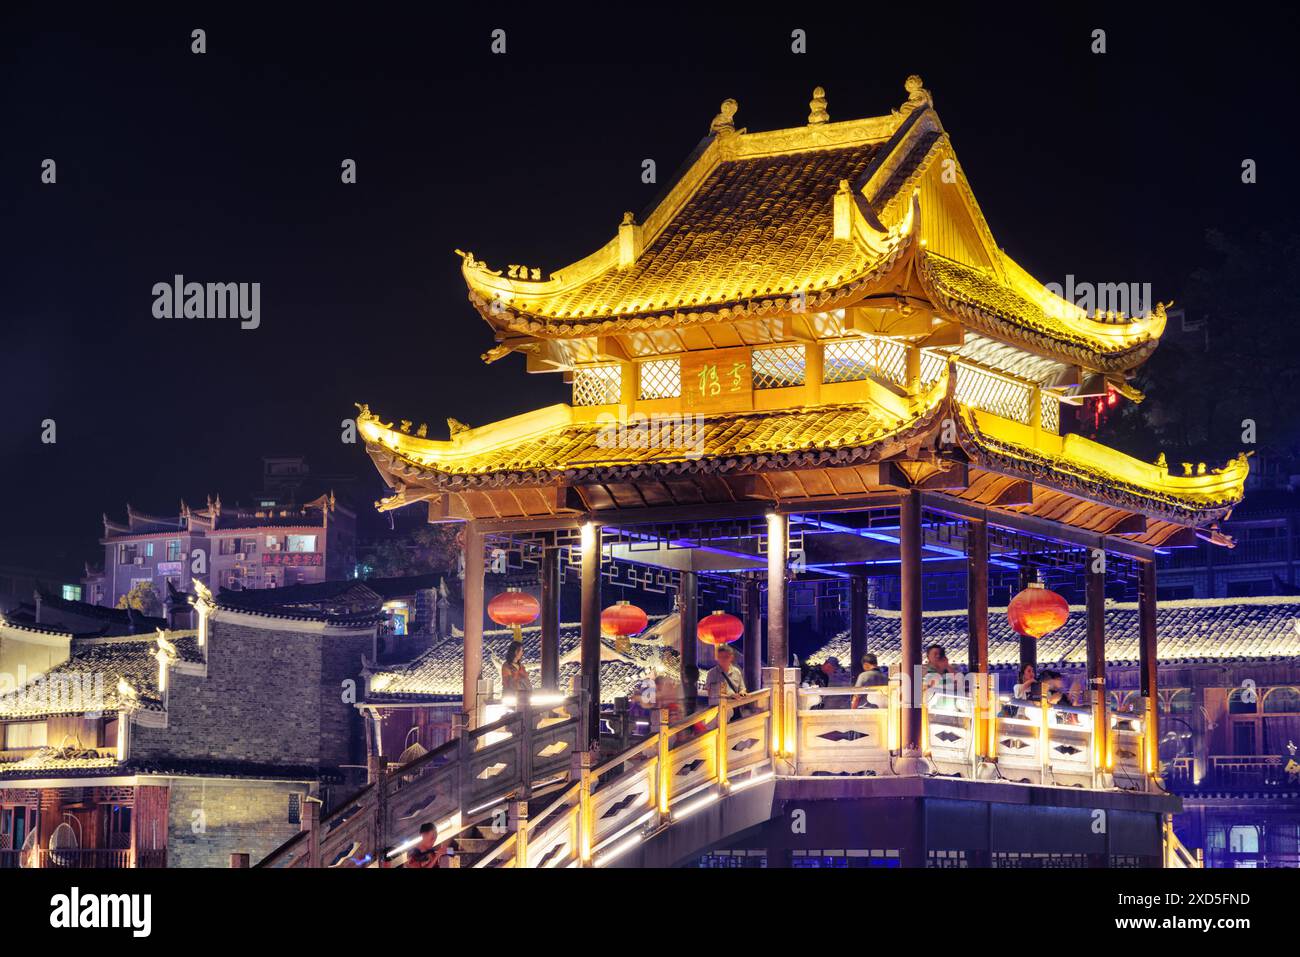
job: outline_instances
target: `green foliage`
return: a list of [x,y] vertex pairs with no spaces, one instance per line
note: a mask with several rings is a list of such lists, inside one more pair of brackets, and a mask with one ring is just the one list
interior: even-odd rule
[[120,597],[117,604],[118,609],[132,608],[149,617],[162,617],[164,612],[163,604],[154,587],[153,582],[137,582],[128,593]]
[[456,568],[459,547],[455,538],[458,525],[421,525],[403,533],[370,544],[361,548],[360,563],[366,567],[368,577],[395,577],[447,572]]
[[1134,381],[1147,397],[1139,406],[1125,401],[1103,425],[1097,438],[1148,460],[1165,450],[1170,461],[1207,461],[1212,467],[1250,446],[1241,440],[1246,419],[1255,422],[1258,446],[1289,448],[1300,442],[1300,320],[1300,235],[1275,236],[1266,233],[1242,239],[1211,230],[1206,234],[1207,260],[1189,278],[1185,303],[1187,319],[1206,322],[1204,333],[1184,334],[1171,323],[1155,353]]

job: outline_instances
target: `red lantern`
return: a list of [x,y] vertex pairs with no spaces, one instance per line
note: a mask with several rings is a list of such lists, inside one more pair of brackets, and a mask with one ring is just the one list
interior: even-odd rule
[[1010,626],[1018,634],[1039,639],[1059,629],[1068,620],[1069,608],[1066,600],[1040,583],[1032,583],[1013,598],[1007,609],[1007,615]]
[[626,601],[620,601],[601,612],[601,634],[607,637],[624,638],[641,633],[648,625],[648,616],[644,610]]
[[535,621],[541,612],[538,600],[530,594],[512,589],[496,595],[488,604],[487,612],[492,621],[498,624],[511,627],[514,631],[516,640],[522,640],[521,626]]
[[744,632],[744,624],[738,617],[721,611],[715,611],[699,621],[697,627],[697,637],[703,642],[717,646],[733,642],[742,636]]

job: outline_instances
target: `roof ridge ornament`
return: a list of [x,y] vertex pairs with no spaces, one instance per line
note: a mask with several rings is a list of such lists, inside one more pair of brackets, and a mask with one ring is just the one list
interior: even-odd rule
[[710,133],[716,135],[723,135],[737,132],[734,122],[734,117],[738,110],[738,102],[733,98],[727,98],[721,103],[719,112],[710,123]]
[[824,88],[818,85],[814,90],[809,104],[810,112],[807,121],[808,125],[817,125],[829,122],[828,105]]
[[934,107],[933,97],[930,91],[924,88],[922,77],[917,74],[912,74],[905,79],[904,87],[908,95],[907,99],[895,113],[900,116],[906,116],[917,109]]

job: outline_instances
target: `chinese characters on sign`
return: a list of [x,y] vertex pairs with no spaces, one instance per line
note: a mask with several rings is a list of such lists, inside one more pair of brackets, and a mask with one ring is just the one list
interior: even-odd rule
[[746,347],[687,354],[681,360],[683,403],[686,409],[705,411],[723,411],[749,409],[752,403],[752,372],[750,362],[750,352]]
[[286,552],[263,552],[262,557],[262,565],[267,566],[322,566],[322,553]]

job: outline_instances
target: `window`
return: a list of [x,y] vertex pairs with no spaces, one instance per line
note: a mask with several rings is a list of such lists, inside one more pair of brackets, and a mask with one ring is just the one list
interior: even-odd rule
[[317,535],[287,535],[286,550],[289,552],[315,552]]
[[119,564],[134,564],[137,554],[137,545],[133,543],[131,544],[119,544],[118,557]]
[[267,550],[280,550],[280,541],[277,535],[265,535],[265,546]]
[[681,381],[680,358],[643,361],[639,366],[640,387],[639,398],[643,400],[680,397],[681,393]]
[[61,588],[61,596],[64,600],[73,601],[80,601],[82,597],[82,589],[80,586],[64,584]]
[[1252,825],[1232,826],[1229,831],[1229,849],[1232,853],[1247,854],[1259,854],[1259,832],[1257,827]]
[[145,557],[150,557],[150,558],[154,556],[154,543],[152,542],[145,543],[144,552]]
[[166,547],[166,561],[177,561],[181,560],[182,554],[181,549],[182,543],[179,539],[167,540]]
[[823,382],[828,383],[864,380],[874,376],[901,383],[906,377],[906,347],[900,342],[882,337],[871,336],[827,343],[824,348],[824,369]]
[[241,547],[241,539],[237,538],[226,538],[219,541],[219,555],[234,555],[244,551]]
[[1254,688],[1246,689],[1239,688],[1232,691],[1228,697],[1229,713],[1234,714],[1255,714],[1257,710],[1258,691]]
[[1264,697],[1263,707],[1264,713],[1300,713],[1300,691],[1293,687],[1280,687],[1269,690]]
[[618,404],[621,394],[621,369],[617,364],[576,368],[573,374],[573,406],[590,406]]
[[43,721],[37,722],[19,722],[9,723],[4,726],[4,750],[18,750],[33,749],[45,746],[47,742],[47,724]]
[[753,388],[760,389],[783,388],[803,385],[805,381],[805,354],[803,345],[794,345],[752,351]]

